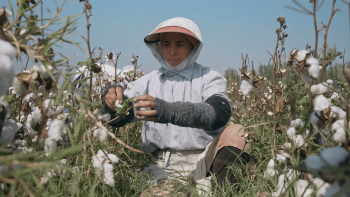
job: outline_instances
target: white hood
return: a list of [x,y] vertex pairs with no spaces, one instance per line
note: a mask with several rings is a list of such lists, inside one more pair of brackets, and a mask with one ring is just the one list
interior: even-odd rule
[[[172,76],[176,74],[179,74],[185,77],[194,71],[193,70],[194,64],[198,58],[200,52],[202,48],[203,44],[202,38],[200,30],[196,24],[192,21],[186,18],[180,17],[176,17],[165,21],[159,24],[154,31],[145,37],[145,43],[159,63],[160,63],[161,67],[158,71],[167,75],[168,76]],[[199,42],[197,44],[189,55],[182,63],[175,67],[173,67],[167,63],[163,56],[161,52],[161,47],[160,42],[147,42],[147,39],[156,34],[152,33],[161,28],[167,27],[169,26],[176,26],[184,28],[188,30],[194,34],[197,38]]]

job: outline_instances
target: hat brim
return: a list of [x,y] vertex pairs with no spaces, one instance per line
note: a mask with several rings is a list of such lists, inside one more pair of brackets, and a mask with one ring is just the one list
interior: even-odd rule
[[198,40],[199,40],[195,34],[188,30],[182,27],[176,26],[169,26],[165,27],[158,29],[154,31],[150,34],[144,38],[144,42],[147,43],[155,43],[160,41],[160,33],[172,32],[183,33],[191,36]]

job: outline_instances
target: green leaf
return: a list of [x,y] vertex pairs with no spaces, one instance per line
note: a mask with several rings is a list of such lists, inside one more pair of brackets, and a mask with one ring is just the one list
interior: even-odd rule
[[87,64],[86,63],[85,61],[81,61],[76,64],[82,66]]
[[75,121],[74,127],[75,141],[76,145],[79,142],[84,132],[84,121]]
[[13,95],[5,95],[4,97],[4,101],[8,102],[9,103],[15,102],[16,101],[16,97]]

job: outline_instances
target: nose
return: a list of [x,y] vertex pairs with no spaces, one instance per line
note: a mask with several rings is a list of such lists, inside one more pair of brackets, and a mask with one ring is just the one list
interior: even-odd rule
[[173,56],[177,54],[177,51],[176,46],[172,45],[170,47],[170,55]]

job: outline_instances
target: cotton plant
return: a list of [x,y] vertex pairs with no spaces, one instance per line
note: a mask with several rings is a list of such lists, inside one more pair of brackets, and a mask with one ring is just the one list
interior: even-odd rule
[[94,156],[92,158],[93,167],[95,168],[97,174],[103,176],[103,179],[104,183],[110,186],[115,186],[115,182],[113,168],[113,163],[117,163],[119,162],[119,158],[116,155],[112,154],[107,154],[109,153],[105,150],[99,150],[97,154]]

